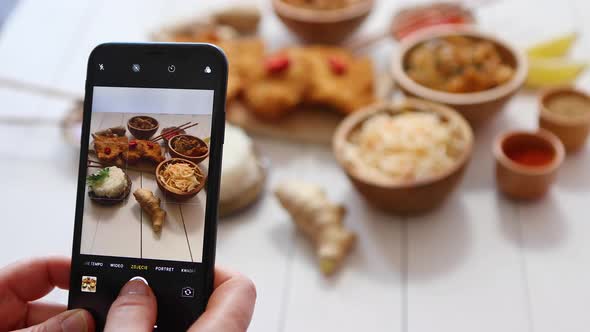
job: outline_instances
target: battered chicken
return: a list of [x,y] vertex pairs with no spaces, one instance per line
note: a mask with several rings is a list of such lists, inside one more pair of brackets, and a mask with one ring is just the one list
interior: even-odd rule
[[94,141],[94,148],[98,158],[100,161],[109,164],[113,164],[123,168],[127,159],[128,143],[129,145],[128,138],[124,136],[122,137],[111,137],[107,136],[93,135]]
[[[253,113],[261,117],[269,119],[275,119],[285,115],[302,102],[309,86],[310,67],[308,61],[299,50],[291,49],[286,49],[276,54],[266,58],[262,66],[265,70],[264,75],[258,80],[248,85],[244,90],[244,100]],[[260,63],[257,67],[261,67]]]
[[162,154],[162,150],[159,144],[157,143],[145,140],[133,140],[129,142],[129,150],[127,155],[127,159],[129,164],[134,164],[141,160],[145,160],[150,161],[156,164],[160,163],[165,159]]
[[93,135],[94,141],[94,149],[99,160],[104,163],[123,167],[127,164],[134,164],[141,160],[146,160],[157,164],[165,159],[162,153],[162,149],[158,143],[144,140],[133,140],[129,141],[127,137],[112,137]]
[[329,106],[338,111],[347,114],[352,112],[375,101],[374,83],[374,74],[371,59],[354,57],[348,52],[340,48],[316,46],[306,48],[302,51],[312,66],[310,86],[305,98],[307,103]]

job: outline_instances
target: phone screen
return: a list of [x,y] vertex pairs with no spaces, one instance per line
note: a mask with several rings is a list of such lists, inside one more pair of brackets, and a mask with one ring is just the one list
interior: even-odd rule
[[97,48],[89,61],[81,155],[70,298],[70,307],[82,307],[92,311],[100,329],[103,325],[109,308],[124,284],[132,278],[141,278],[151,286],[158,300],[158,318],[156,329],[165,331],[186,329],[204,309],[211,291],[213,274],[216,218],[220,168],[226,72],[224,56],[211,46],[198,45],[192,46],[111,44]]

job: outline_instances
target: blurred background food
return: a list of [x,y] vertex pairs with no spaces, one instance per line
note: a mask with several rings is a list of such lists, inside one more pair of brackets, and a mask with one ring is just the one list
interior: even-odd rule
[[457,112],[445,106],[413,99],[409,99],[402,103],[377,105],[360,111],[344,120],[338,128],[334,137],[334,154],[352,182],[369,203],[387,211],[399,213],[425,213],[438,206],[454,188],[461,178],[471,156],[473,141],[473,134],[470,126]]
[[[551,330],[586,331],[588,325],[584,308],[588,278],[587,203],[590,197],[587,94],[590,89],[587,67],[590,26],[582,15],[590,10],[586,1],[469,0],[448,2],[426,1],[366,1],[231,0],[215,2],[112,0],[90,2],[11,0],[0,2],[0,148],[3,158],[0,169],[6,176],[0,198],[7,203],[6,218],[15,221],[0,234],[0,240],[13,248],[0,256],[3,264],[20,257],[50,253],[70,254],[86,58],[96,44],[107,41],[166,41],[215,43],[227,53],[230,66],[217,258],[219,262],[253,277],[260,295],[251,331],[499,331]],[[160,185],[173,192],[175,168],[165,174],[160,159],[175,138],[188,132],[184,124],[146,124],[122,128],[101,128],[94,143],[101,154],[122,144],[121,129],[137,138],[136,166],[162,169]],[[190,163],[209,142],[205,136],[196,144],[188,137],[176,163],[202,174]],[[93,169],[101,170],[123,159],[97,155]],[[153,229],[161,226],[161,212],[145,192],[142,204],[157,212]],[[108,190],[128,196],[120,176]],[[154,140],[164,147],[156,154],[143,154]],[[32,194],[45,197],[31,208]],[[176,190],[200,190],[193,183]],[[53,293],[52,298],[64,302],[64,293]]]

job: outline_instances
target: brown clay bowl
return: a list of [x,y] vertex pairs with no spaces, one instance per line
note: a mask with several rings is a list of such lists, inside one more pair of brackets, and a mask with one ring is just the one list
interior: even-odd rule
[[[204,187],[206,183],[206,176],[196,163],[186,160],[178,158],[172,158],[162,162],[157,166],[155,171],[157,183],[161,191],[165,193],[167,197],[171,197],[172,199],[181,201],[189,199],[197,195]],[[171,163],[187,163],[195,167],[197,171],[197,173],[203,176],[198,186],[192,190],[188,192],[183,192],[176,189],[168,186],[161,180],[159,175],[162,170],[163,172],[163,167]]]
[[[391,70],[394,79],[405,94],[447,105],[461,113],[472,125],[476,127],[484,123],[495,114],[502,110],[503,106],[524,84],[528,70],[528,62],[523,52],[507,42],[489,34],[481,32],[469,25],[443,25],[422,30],[413,34],[403,41],[398,52],[393,58]],[[438,38],[457,35],[470,37],[490,41],[496,46],[505,62],[514,68],[515,72],[511,80],[497,87],[479,92],[467,93],[451,93],[432,89],[416,82],[407,75],[405,68],[408,56],[416,47],[425,42]]]
[[103,205],[109,206],[118,204],[122,202],[127,198],[130,193],[132,185],[132,182],[128,175],[125,172],[125,176],[127,180],[127,186],[124,191],[120,196],[111,198],[107,197],[101,197],[96,195],[93,191],[89,191],[88,194],[89,198],[94,202],[98,204]]
[[[460,114],[447,106],[410,98],[401,103],[373,105],[358,111],[346,117],[336,130],[333,141],[333,149],[337,160],[355,187],[369,203],[383,210],[398,214],[415,214],[427,212],[439,206],[458,184],[470,159],[473,146],[473,133],[471,127]],[[397,180],[373,177],[345,158],[346,150],[351,134],[361,126],[363,122],[371,117],[384,112],[396,115],[405,109],[436,113],[445,120],[456,123],[466,143],[466,147],[453,166],[441,174],[420,180],[401,182]]]
[[570,117],[557,113],[551,111],[548,106],[558,98],[568,98],[575,97],[586,101],[590,106],[590,96],[584,92],[570,87],[562,87],[547,90],[541,94],[539,101],[539,126],[555,134],[562,142],[567,152],[574,152],[582,148],[586,143],[590,130],[590,110],[579,116]]
[[286,3],[281,0],[273,0],[272,5],[275,12],[281,20],[293,33],[306,42],[314,43],[337,44],[348,38],[361,24],[367,17],[374,6],[374,0],[364,0],[341,9],[327,10],[303,8]]
[[[172,138],[168,141],[168,147],[170,155],[174,158],[179,158],[187,160],[193,162],[197,164],[201,162],[206,159],[209,155],[209,148],[207,144],[201,139],[195,136],[186,134],[177,135]],[[207,147],[207,151],[203,154],[198,156],[190,156],[183,154],[179,152],[173,148],[175,141],[179,138],[184,136],[189,137],[198,140],[202,144]]]
[[[131,134],[136,138],[142,140],[146,140],[152,137],[157,131],[159,127],[159,123],[155,118],[147,116],[137,116],[130,118],[128,121],[127,126]],[[152,122],[156,124],[153,128],[148,129],[144,129],[136,127],[131,124],[134,118],[147,118],[151,120]]]
[[[561,142],[555,135],[548,131],[541,129],[537,132],[519,131],[515,131],[502,134],[496,138],[493,147],[493,152],[496,159],[496,180],[498,189],[508,197],[519,200],[528,200],[537,199],[541,197],[549,190],[557,175],[557,172],[564,159],[564,148]],[[541,149],[548,151],[552,154],[550,161],[539,166],[534,166],[523,164],[511,159],[510,155],[512,150]]]

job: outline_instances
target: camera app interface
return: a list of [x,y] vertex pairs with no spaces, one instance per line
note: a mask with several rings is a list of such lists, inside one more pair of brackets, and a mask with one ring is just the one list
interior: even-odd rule
[[125,283],[132,278],[141,278],[151,286],[157,296],[160,316],[183,301],[190,308],[192,300],[199,296],[200,290],[197,278],[203,255],[209,148],[214,90],[108,87],[96,86],[93,91],[85,196],[80,247],[82,266],[79,285],[72,285],[72,291],[79,292],[80,298],[87,297],[85,303],[92,303],[96,314],[105,318],[109,306]]

